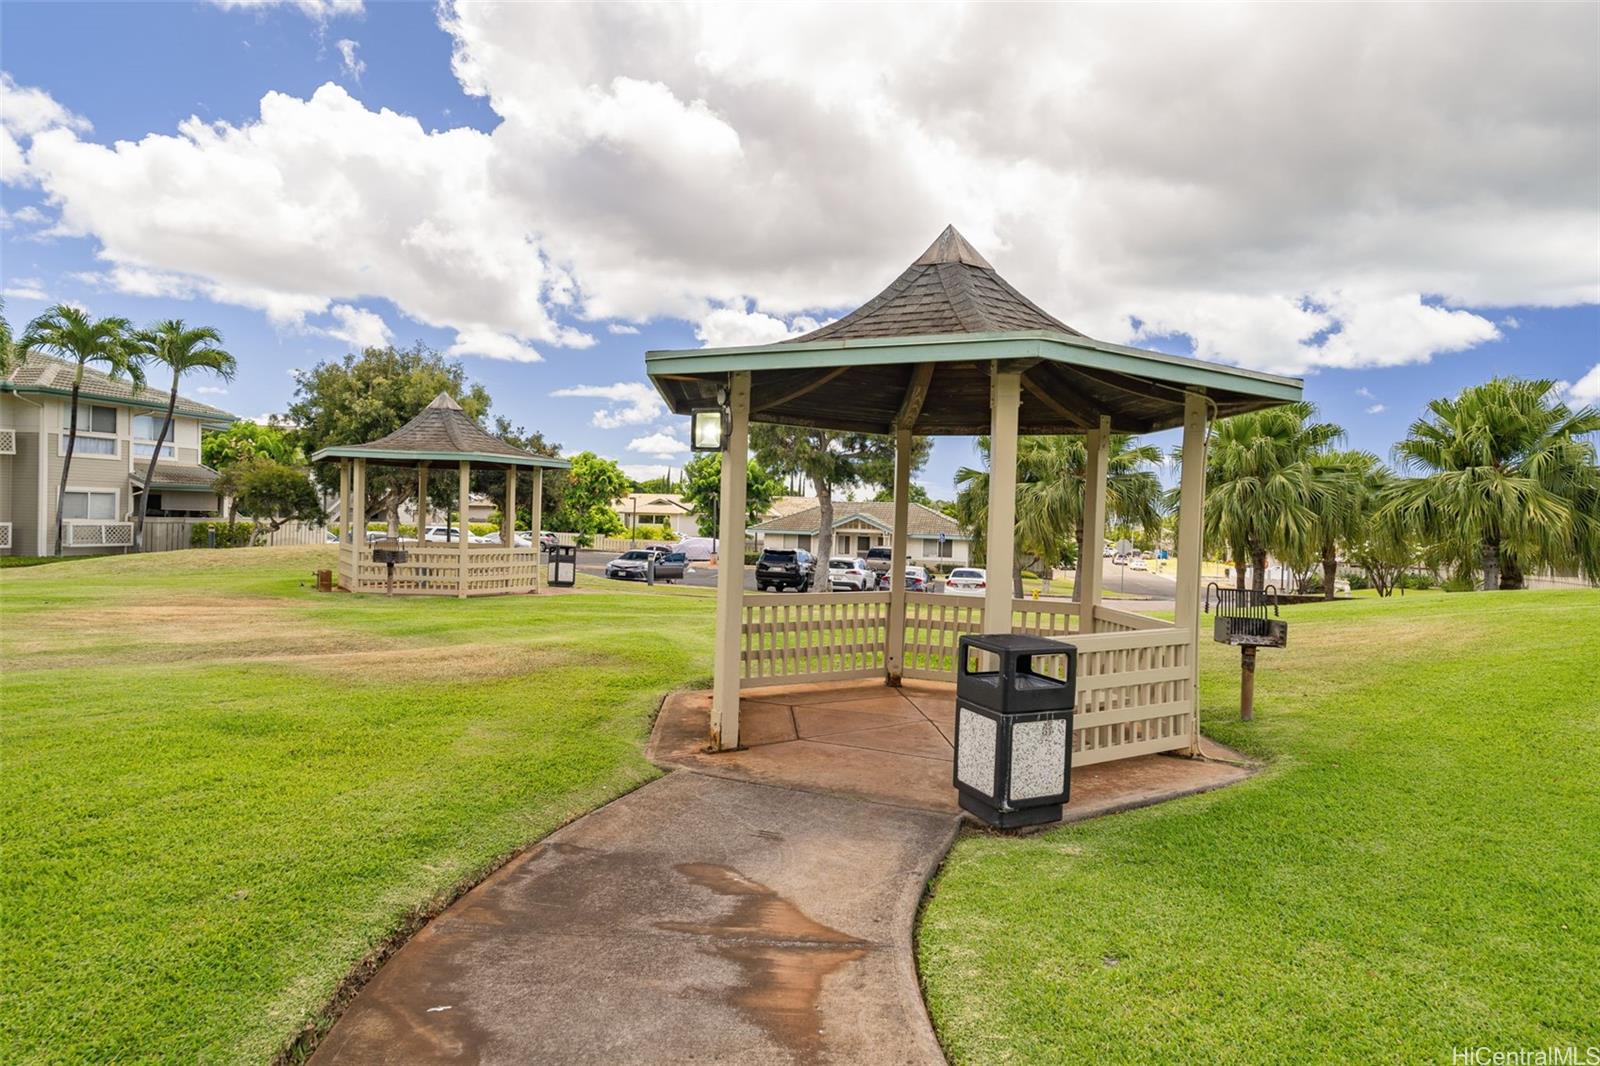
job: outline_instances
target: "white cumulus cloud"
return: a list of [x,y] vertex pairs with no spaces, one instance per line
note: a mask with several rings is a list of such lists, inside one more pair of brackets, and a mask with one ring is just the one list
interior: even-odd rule
[[275,8],[293,8],[320,24],[338,16],[361,15],[364,10],[363,0],[210,0],[214,5],[227,10],[265,11]]
[[1374,415],[1382,413],[1387,409],[1385,404],[1379,403],[1365,407],[1365,413],[1369,415]]
[[365,309],[342,304],[333,306],[330,311],[337,324],[323,331],[329,336],[345,341],[358,350],[374,347],[383,347],[392,340],[393,334],[381,315]]
[[629,324],[612,322],[606,326],[608,332],[614,335],[634,335],[639,333],[639,329],[635,326]]
[[725,307],[711,310],[701,318],[695,329],[696,337],[707,347],[758,345],[778,342],[804,333],[817,328],[817,320],[801,315],[791,323],[760,311],[752,311],[738,307]]
[[358,83],[365,71],[366,63],[358,57],[359,42],[348,38],[337,40],[336,45],[341,57],[341,66],[343,70],[350,78]]
[[657,391],[651,385],[641,382],[620,382],[609,385],[583,385],[561,388],[550,393],[555,397],[596,398],[611,401],[610,405],[595,411],[591,420],[597,428],[610,429],[635,425],[643,425],[656,421],[666,410],[665,405]]
[[688,443],[669,432],[659,430],[648,435],[635,438],[626,445],[629,452],[640,452],[656,458],[670,458],[689,452]]
[[455,340],[446,354],[455,357],[478,356],[497,360],[530,363],[541,362],[543,358],[536,350],[513,335],[486,329],[466,329],[458,332]]
[[1565,391],[1570,401],[1579,404],[1600,405],[1600,363],[1597,363],[1576,382],[1567,387]]

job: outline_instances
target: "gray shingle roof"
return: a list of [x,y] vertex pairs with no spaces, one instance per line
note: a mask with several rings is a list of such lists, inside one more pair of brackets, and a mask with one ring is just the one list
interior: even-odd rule
[[[907,535],[913,537],[932,537],[942,533],[953,539],[966,539],[958,523],[943,513],[912,501],[909,505]],[[849,502],[835,501],[833,518],[835,528],[858,516],[866,518],[888,529],[892,529],[894,517],[894,502]],[[814,507],[752,526],[750,531],[794,533],[815,535],[819,533],[821,517],[820,507]]]
[[517,465],[567,468],[568,461],[536,455],[518,448],[487,432],[465,413],[457,402],[442,391],[426,408],[399,429],[377,440],[354,446],[336,446],[320,450],[312,458],[317,461],[342,457],[358,457],[409,463],[414,460],[456,457],[478,461],[502,461]]
[[[157,489],[201,486],[210,489],[218,476],[217,472],[206,466],[195,464],[184,464],[162,461],[157,466],[154,478],[150,482],[150,487]],[[144,485],[147,471],[147,460],[136,460],[136,468],[131,477],[135,484]]]
[[[4,381],[5,391],[70,395],[75,367],[72,363],[32,351]],[[122,403],[130,406],[165,410],[170,393],[154,386],[136,387],[126,379],[117,380],[91,367],[85,367],[79,397]],[[233,423],[237,417],[219,408],[180,396],[175,407],[175,414],[208,422]]]
[[942,334],[1047,330],[1075,336],[1084,335],[1050,315],[1006,282],[953,226],[947,226],[934,243],[879,295],[841,319],[790,341],[794,343],[815,341]]

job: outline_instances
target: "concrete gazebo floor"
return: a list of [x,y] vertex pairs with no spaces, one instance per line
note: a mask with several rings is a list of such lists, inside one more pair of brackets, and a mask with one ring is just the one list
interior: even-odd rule
[[[958,812],[957,794],[952,785],[954,687],[946,683],[909,681],[897,690],[872,679],[749,690],[740,698],[741,751],[707,752],[711,692],[676,692],[666,699],[651,737],[649,756],[657,765],[799,790],[840,794],[913,809],[941,812]],[[1074,769],[1063,821],[1068,822],[1144,806],[1225,786],[1249,776],[1253,766],[1245,755],[1204,739],[1201,759],[1154,754]]]

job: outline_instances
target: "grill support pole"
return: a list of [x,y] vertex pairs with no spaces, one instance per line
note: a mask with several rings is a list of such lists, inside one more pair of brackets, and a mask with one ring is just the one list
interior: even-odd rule
[[1257,647],[1244,644],[1241,648],[1241,680],[1240,699],[1241,721],[1253,721],[1254,686],[1255,680]]

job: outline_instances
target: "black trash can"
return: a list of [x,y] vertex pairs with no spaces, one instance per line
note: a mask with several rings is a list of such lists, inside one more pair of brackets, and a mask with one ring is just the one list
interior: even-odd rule
[[575,585],[576,569],[576,555],[577,549],[575,545],[555,544],[549,549],[550,561],[549,579],[548,584],[552,587],[571,587]]
[[[959,642],[954,780],[962,807],[996,828],[1015,828],[1059,820],[1070,791],[1071,755],[1078,652],[1074,645],[1042,637],[1002,634],[962,636]],[[1065,659],[1064,679],[1036,670],[1035,659]],[[976,669],[979,657],[995,661],[994,669]]]

